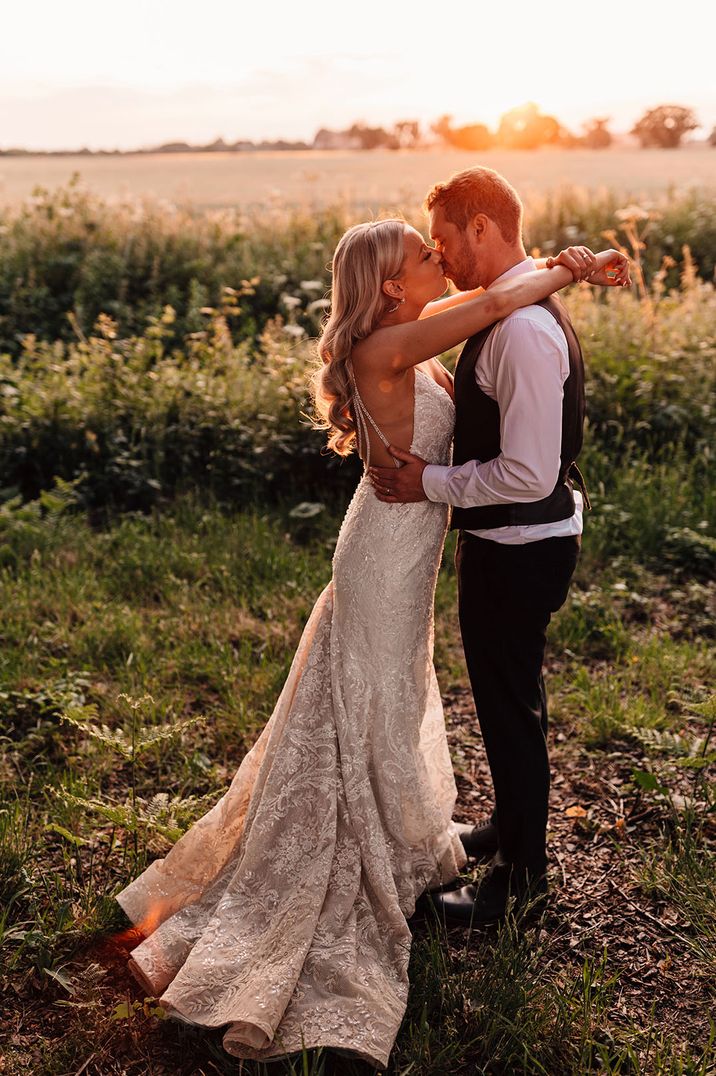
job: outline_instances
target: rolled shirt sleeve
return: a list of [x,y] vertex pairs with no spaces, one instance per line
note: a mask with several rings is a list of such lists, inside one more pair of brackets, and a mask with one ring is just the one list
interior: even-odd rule
[[428,499],[464,508],[482,505],[539,501],[553,490],[559,474],[561,447],[563,388],[569,369],[568,347],[564,333],[547,311],[523,308],[500,323],[490,337],[490,350],[485,369],[478,369],[478,384],[499,403],[501,451],[495,459],[484,462],[473,460],[454,466],[426,465],[422,477],[424,490]]

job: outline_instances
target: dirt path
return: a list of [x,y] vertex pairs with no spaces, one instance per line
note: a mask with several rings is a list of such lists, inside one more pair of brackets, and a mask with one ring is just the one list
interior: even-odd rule
[[[667,811],[642,803],[631,780],[631,770],[645,768],[641,751],[620,743],[618,750],[589,750],[552,727],[550,731],[550,758],[552,778],[548,830],[549,874],[552,898],[546,921],[552,956],[562,955],[580,966],[585,956],[599,957],[607,943],[609,974],[618,974],[617,1012],[613,1016],[630,1017],[644,1028],[653,1022],[667,1026],[672,1036],[693,1042],[708,1041],[708,1013],[714,1009],[713,974],[709,980],[705,963],[694,959],[695,931],[676,906],[643,893],[632,874],[640,858],[639,844],[660,836],[660,825],[667,824]],[[445,700],[448,731],[458,782],[458,803],[454,817],[461,821],[477,823],[487,820],[493,803],[491,777],[470,694],[461,690]]]

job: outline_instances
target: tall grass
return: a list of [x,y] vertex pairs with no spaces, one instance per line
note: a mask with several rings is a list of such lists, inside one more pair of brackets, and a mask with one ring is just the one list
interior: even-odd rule
[[[116,320],[120,337],[141,336],[151,319],[159,319],[166,304],[176,311],[169,339],[174,346],[206,328],[207,310],[221,306],[230,287],[238,301],[229,325],[234,342],[255,338],[278,312],[311,334],[322,315],[322,300],[330,282],[329,263],[339,235],[356,220],[356,208],[338,205],[318,213],[276,208],[248,217],[238,209],[205,212],[136,200],[110,204],[75,183],[53,191],[38,189],[33,198],[17,207],[0,209],[0,350],[17,356],[26,333],[46,341],[76,341],[78,332],[88,334],[102,312]],[[712,192],[695,190],[678,194],[671,191],[635,213],[647,219],[638,226],[646,242],[642,263],[649,282],[669,257],[668,287],[676,285],[684,245],[688,245],[700,276],[711,282],[716,262],[716,202]],[[556,193],[533,197],[526,205],[526,244],[548,253],[575,242],[603,248],[605,230],[615,229],[617,240],[626,241],[634,212],[617,192],[565,188]],[[419,206],[407,206],[405,215],[419,228],[426,228]]]
[[[171,343],[176,314],[170,306],[139,335],[122,339],[117,322],[101,314],[90,334],[70,343],[25,337],[20,355],[0,357],[0,461],[5,496],[35,497],[57,477],[77,482],[78,500],[88,508],[146,509],[178,493],[199,487],[230,504],[289,495],[305,500],[334,500],[351,492],[359,470],[355,458],[342,463],[321,452],[323,439],[307,422],[306,368],[314,360],[315,344],[285,331],[296,327],[276,319],[268,323],[257,344],[235,343],[228,328],[235,299],[229,297],[226,309],[207,315],[205,328],[185,338],[181,349]],[[716,290],[695,276],[689,260],[679,287],[669,291],[660,277],[644,297],[620,292],[597,293],[584,285],[565,293],[586,354],[589,427],[584,465],[589,482],[603,508],[602,524],[616,542],[619,530],[647,528],[654,547],[663,541],[665,512],[689,529],[713,520],[714,501],[709,489],[716,416],[712,403],[716,384]],[[611,514],[615,486],[629,499],[629,518]],[[644,508],[656,482],[661,496]]]

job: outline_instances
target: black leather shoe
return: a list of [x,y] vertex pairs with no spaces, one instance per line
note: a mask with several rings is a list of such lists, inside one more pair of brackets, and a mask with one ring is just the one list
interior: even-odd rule
[[478,905],[477,898],[478,888],[472,883],[457,890],[446,893],[430,893],[430,899],[440,919],[444,919],[449,924],[460,924],[468,926],[477,926],[497,921],[505,915],[505,908],[503,904],[492,907]]
[[473,858],[490,858],[498,851],[498,833],[497,826],[491,821],[478,826],[473,826],[462,823],[454,823],[466,853]]
[[513,890],[510,885],[511,868],[509,864],[495,864],[479,886],[470,884],[451,892],[430,892],[429,897],[440,918],[444,917],[447,922],[476,926],[497,922],[505,917],[510,897],[514,894],[513,911],[516,916],[539,913],[544,906],[548,892],[546,878],[534,879],[529,886]]

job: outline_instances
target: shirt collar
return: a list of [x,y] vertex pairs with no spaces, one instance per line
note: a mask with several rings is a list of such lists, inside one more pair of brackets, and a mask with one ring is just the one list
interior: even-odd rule
[[530,256],[528,256],[510,267],[494,280],[488,287],[492,287],[493,285],[510,277],[518,275],[536,269],[535,260]]

